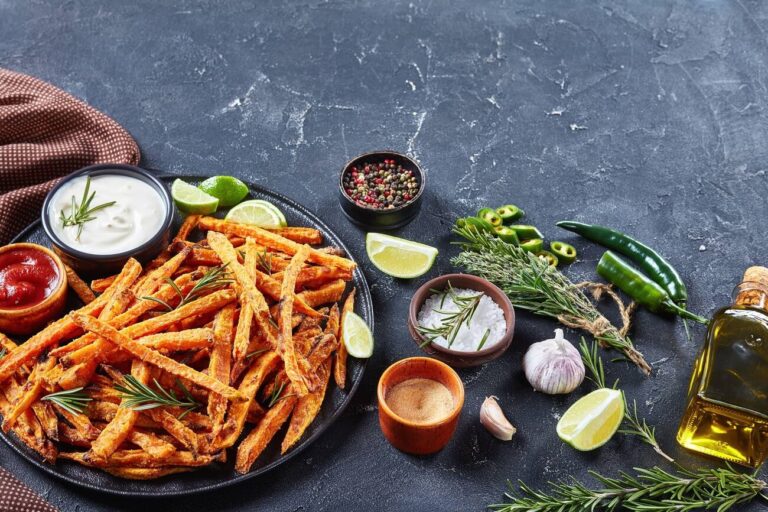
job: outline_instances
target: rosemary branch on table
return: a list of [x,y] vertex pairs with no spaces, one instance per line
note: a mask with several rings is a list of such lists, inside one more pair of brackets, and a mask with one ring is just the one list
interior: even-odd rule
[[89,175],[86,179],[85,187],[81,201],[78,203],[74,195],[72,197],[72,207],[69,215],[65,215],[63,208],[60,212],[60,217],[63,227],[77,226],[77,235],[75,239],[79,242],[85,223],[95,219],[94,213],[110,206],[114,205],[117,201],[113,201],[90,207],[95,196],[96,192],[90,192],[91,179]]
[[87,406],[88,402],[93,400],[84,391],[83,386],[48,394],[42,397],[41,400],[48,401],[57,405],[72,414],[82,414]]
[[191,412],[201,407],[181,381],[176,381],[184,396],[180,399],[175,392],[164,389],[155,378],[154,381],[157,391],[138,381],[133,375],[124,375],[122,384],[115,385],[115,389],[121,394],[122,406],[139,411],[165,406],[178,407],[185,409],[179,417],[181,419]]
[[[433,309],[434,312],[443,315],[439,325],[435,327],[430,327],[419,325],[416,329],[426,338],[421,347],[428,345],[441,336],[448,341],[448,349],[452,346],[462,325],[469,326],[483,296],[481,293],[463,296],[458,295],[454,290],[449,280],[444,291],[429,289],[433,293],[441,295],[440,309]],[[442,309],[446,298],[450,298],[457,307],[457,311],[450,311]],[[477,349],[478,351],[482,348],[490,334],[490,329],[486,329]]]
[[[655,427],[648,425],[645,419],[640,417],[638,413],[636,400],[632,400],[634,405],[630,408],[625,394],[622,389],[621,393],[624,404],[625,415],[619,433],[636,436],[653,448],[655,452],[670,462],[674,462],[673,458],[662,449],[655,436]],[[603,362],[599,354],[597,343],[593,341],[590,347],[585,340],[582,336],[579,347],[585,367],[591,374],[587,377],[599,388],[607,388]],[[612,386],[616,390],[618,383],[618,378]]]
[[[210,268],[194,285],[186,295],[171,278],[166,278],[166,282],[170,285],[178,296],[180,300],[177,308],[185,305],[195,300],[203,295],[216,290],[234,282],[229,276],[226,269],[226,264]],[[157,302],[170,311],[174,309],[168,302],[153,296],[143,296],[142,299]]]
[[451,260],[453,264],[463,268],[468,272],[486,279],[500,287],[508,296],[515,307],[528,310],[536,314],[551,317],[570,326],[577,324],[594,335],[601,345],[620,351],[646,374],[650,374],[651,368],[642,355],[634,346],[630,338],[624,335],[604,317],[582,291],[563,274],[540,258],[514,245],[503,241],[474,227],[466,225],[462,227],[455,226],[452,231],[466,240],[459,243],[464,250]]

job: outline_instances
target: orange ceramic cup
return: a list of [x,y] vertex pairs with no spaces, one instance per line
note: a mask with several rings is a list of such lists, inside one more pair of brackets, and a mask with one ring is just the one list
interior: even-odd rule
[[58,279],[56,286],[47,297],[40,302],[24,308],[12,308],[4,309],[0,306],[0,332],[13,335],[26,335],[36,332],[49,321],[61,314],[66,302],[68,286],[66,272],[62,261],[54,252],[47,248],[36,244],[26,243],[18,243],[0,247],[0,254],[18,249],[37,251],[46,255],[53,260]]
[[[395,447],[403,452],[420,455],[433,453],[442,449],[451,438],[456,428],[464,400],[464,388],[460,378],[454,370],[444,363],[435,359],[424,357],[414,357],[401,360],[391,365],[380,377],[377,390],[380,427],[387,440]],[[395,414],[386,402],[387,393],[394,386],[406,380],[414,378],[424,378],[439,382],[448,388],[454,399],[454,406],[449,415],[435,422],[413,422]]]

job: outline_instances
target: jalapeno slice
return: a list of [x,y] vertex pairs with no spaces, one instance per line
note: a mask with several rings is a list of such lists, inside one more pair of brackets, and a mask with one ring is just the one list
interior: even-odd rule
[[523,225],[518,224],[508,226],[515,231],[517,235],[520,240],[527,240],[539,238],[544,239],[543,235],[535,226],[529,225]]
[[540,252],[543,248],[543,239],[539,238],[533,238],[535,239],[526,240],[520,243],[520,247],[526,251],[531,252],[535,254]]
[[551,252],[553,253],[558,257],[559,261],[565,264],[569,264],[575,261],[577,256],[577,252],[575,248],[571,245],[560,241],[554,241],[550,243]]
[[483,219],[476,217],[465,217],[464,220],[465,225],[471,226],[481,231],[485,231],[493,233],[493,227],[490,223]]
[[494,227],[502,225],[502,220],[495,210],[491,208],[483,208],[477,212],[477,217],[484,220],[490,224]]
[[511,222],[516,220],[524,216],[524,211],[517,206],[512,204],[508,204],[500,207],[496,209],[496,213],[500,216],[503,222]]
[[506,226],[498,226],[494,227],[495,234],[503,241],[515,245],[519,245],[519,240],[515,231]]
[[558,257],[549,251],[545,250],[542,250],[535,255],[548,263],[552,267],[556,267],[559,262]]

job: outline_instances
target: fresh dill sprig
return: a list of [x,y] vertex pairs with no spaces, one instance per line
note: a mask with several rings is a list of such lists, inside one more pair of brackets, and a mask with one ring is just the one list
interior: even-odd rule
[[729,465],[724,468],[691,470],[679,469],[674,472],[669,472],[657,467],[646,468],[634,468],[634,474],[620,472],[618,477],[611,478],[594,471],[588,473],[600,483],[599,488],[590,488],[576,480],[550,483],[548,491],[536,490],[521,482],[517,491],[512,483],[508,482],[509,490],[505,495],[507,503],[489,505],[490,509],[499,512],[562,512],[603,511],[609,512],[624,510],[635,512],[713,510],[724,512],[736,505],[750,501],[758,496],[765,497],[762,493],[768,486],[766,482],[757,478],[756,473],[740,473]]
[[605,318],[577,285],[573,283],[561,272],[550,266],[543,260],[513,244],[508,243],[469,225],[453,227],[454,233],[465,239],[459,243],[463,251],[451,260],[454,265],[464,268],[467,272],[491,281],[503,290],[516,308],[526,309],[536,314],[553,318],[566,325],[577,326],[592,333],[602,346],[609,347],[622,353],[645,373],[650,374],[651,369],[640,352],[636,350],[631,340]]
[[[420,345],[423,347],[431,343],[438,337],[442,337],[448,341],[448,349],[452,346],[459,331],[462,325],[466,324],[468,328],[484,294],[480,293],[471,295],[463,296],[458,295],[454,290],[449,280],[445,291],[434,291],[441,294],[440,308],[444,307],[445,298],[449,296],[458,309],[455,311],[449,311],[441,309],[434,309],[434,313],[439,313],[443,315],[439,325],[435,327],[418,326],[417,330],[425,337],[425,341]],[[490,329],[486,329],[485,333],[477,350],[481,349],[490,334]]]
[[153,379],[157,391],[138,381],[133,375],[124,375],[122,384],[115,385],[114,389],[121,393],[122,406],[138,411],[151,409],[166,406],[183,408],[184,412],[178,417],[181,419],[191,412],[201,407],[181,381],[177,380],[177,384],[183,392],[183,397],[177,396],[175,392],[164,389],[156,379]]
[[96,218],[93,214],[98,211],[113,205],[117,202],[113,201],[90,207],[95,196],[96,192],[90,192],[91,177],[87,175],[85,187],[81,201],[78,203],[74,195],[72,197],[72,207],[68,216],[64,214],[64,210],[60,210],[60,217],[63,227],[77,226],[77,235],[75,239],[79,242],[85,223]]
[[[216,267],[210,268],[194,285],[187,294],[184,294],[177,284],[170,278],[166,278],[166,282],[171,286],[180,299],[177,308],[185,305],[195,300],[205,294],[225,286],[233,282],[226,270],[227,263]],[[143,296],[142,299],[153,301],[162,305],[170,312],[174,309],[170,304],[163,300],[153,296]]]
[[[655,436],[655,427],[648,425],[645,419],[640,417],[638,413],[636,400],[633,400],[633,407],[630,409],[625,393],[621,391],[625,414],[619,432],[626,435],[633,435],[638,437],[645,443],[649,445],[660,455],[670,462],[674,462],[673,458],[663,451]],[[582,336],[579,347],[584,364],[590,374],[589,379],[599,388],[607,388],[603,363],[599,353],[599,349],[596,342],[592,341],[591,347]],[[617,390],[618,382],[616,379],[612,387]]]
[[84,412],[87,405],[92,399],[83,391],[84,387],[79,387],[48,394],[42,397],[41,400],[49,401],[57,405],[72,414],[81,414]]

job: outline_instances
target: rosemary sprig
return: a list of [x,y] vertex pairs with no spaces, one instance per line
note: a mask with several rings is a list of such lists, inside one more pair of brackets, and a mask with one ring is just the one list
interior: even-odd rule
[[281,395],[286,385],[286,381],[282,381],[278,386],[273,386],[272,390],[267,401],[267,408],[272,408],[277,402],[294,395],[292,394],[288,394],[282,397]]
[[271,349],[265,348],[261,348],[263,349],[258,349],[246,354],[244,359],[249,359],[263,353]]
[[41,400],[49,401],[57,405],[63,409],[73,414],[82,414],[84,411],[87,405],[92,399],[83,391],[84,387],[79,387],[48,394],[42,397]]
[[[463,296],[458,295],[454,290],[449,280],[445,291],[439,291],[433,290],[433,292],[441,294],[440,308],[444,307],[446,297],[449,297],[458,308],[455,312],[442,309],[434,309],[433,311],[443,315],[439,325],[435,327],[429,327],[420,325],[416,328],[426,339],[421,345],[422,347],[431,343],[440,336],[448,341],[448,349],[452,346],[459,331],[462,325],[466,324],[468,327],[478,307],[483,294],[481,293]],[[490,333],[490,329],[487,329],[485,333],[478,349],[482,348]]]
[[558,270],[551,267],[543,260],[517,246],[503,241],[466,224],[462,227],[455,226],[452,231],[466,240],[459,243],[464,250],[452,260],[453,264],[463,268],[470,273],[489,280],[501,288],[509,297],[515,307],[528,310],[536,314],[551,317],[570,326],[578,326],[592,333],[602,346],[609,347],[621,352],[645,373],[649,375],[651,368],[629,338],[623,334],[604,317],[580,289]]
[[0,351],[0,359],[1,359],[7,354],[7,350],[4,348],[3,347]]
[[267,252],[266,248],[263,252],[257,253],[258,261],[259,266],[265,271],[265,273],[271,276],[272,274],[272,254]]
[[77,235],[75,239],[79,242],[85,223],[96,218],[93,214],[98,211],[113,205],[117,202],[113,201],[90,207],[95,196],[96,192],[90,192],[91,177],[87,175],[85,187],[81,201],[78,203],[74,195],[72,197],[72,207],[68,216],[64,214],[64,210],[60,210],[60,217],[63,227],[77,226]]
[[[645,443],[649,445],[661,456],[670,462],[674,462],[673,458],[663,451],[655,436],[655,427],[648,425],[645,419],[640,417],[638,413],[636,400],[633,400],[633,408],[629,407],[625,392],[621,391],[625,414],[621,427],[618,432],[627,435],[633,435],[638,437]],[[592,374],[588,377],[599,388],[607,387],[602,359],[599,354],[597,343],[593,341],[590,347],[582,336],[579,347],[585,367]],[[618,385],[618,378],[612,386],[615,390]]]
[[[187,304],[206,294],[223,287],[233,282],[226,270],[226,264],[211,268],[194,285],[186,295],[171,278],[166,278],[166,282],[171,286],[180,299],[177,308]],[[175,309],[169,304],[163,300],[153,296],[143,296],[142,299],[153,301],[160,304],[169,311]]]
[[122,406],[139,411],[151,409],[164,406],[179,407],[185,410],[179,417],[179,420],[191,412],[201,407],[181,381],[177,380],[177,384],[183,392],[183,398],[178,397],[175,392],[164,389],[156,379],[153,379],[157,391],[138,381],[133,375],[124,375],[123,384],[119,384],[114,387],[121,394]]
[[768,486],[766,482],[757,478],[755,473],[740,473],[729,465],[725,468],[689,470],[681,469],[674,472],[668,472],[657,467],[646,468],[634,468],[634,474],[620,472],[617,478],[606,477],[594,471],[588,473],[600,483],[601,487],[592,489],[576,480],[567,482],[551,483],[548,491],[535,490],[521,482],[517,492],[509,481],[510,491],[504,494],[509,502],[491,505],[490,509],[500,512],[567,512],[628,510],[638,512],[661,511],[690,511],[704,509],[715,509],[719,512],[723,512],[738,504],[750,501],[761,494]]

